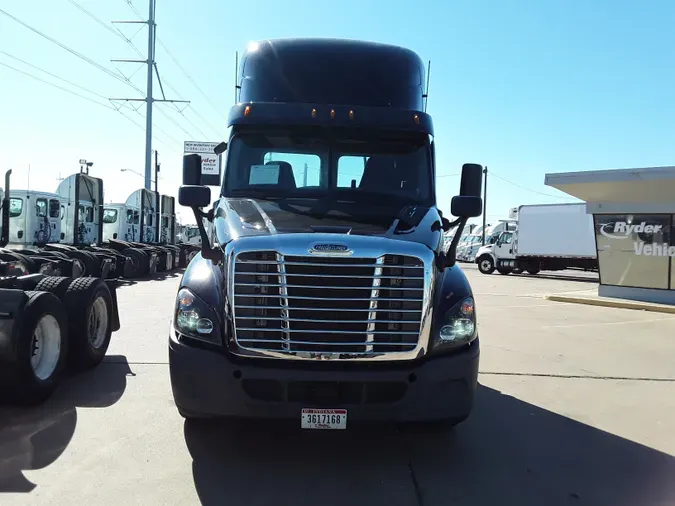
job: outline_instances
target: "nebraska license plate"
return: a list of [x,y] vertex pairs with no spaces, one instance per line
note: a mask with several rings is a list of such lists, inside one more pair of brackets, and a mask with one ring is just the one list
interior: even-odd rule
[[326,409],[304,408],[301,413],[301,429],[346,429],[347,419],[347,410],[343,409]]

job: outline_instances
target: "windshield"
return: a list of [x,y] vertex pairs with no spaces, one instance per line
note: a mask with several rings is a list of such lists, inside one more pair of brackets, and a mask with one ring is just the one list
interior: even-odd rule
[[117,221],[118,211],[114,209],[105,209],[103,215],[103,223],[114,223]]
[[304,133],[290,134],[286,132],[249,133],[236,135],[231,142],[223,188],[223,196],[302,197],[352,199],[380,197],[398,202],[433,205],[434,201],[431,179],[430,150],[429,138],[425,136],[386,138],[352,138],[345,136],[320,137],[315,134]]
[[199,230],[196,226],[194,227],[187,227],[185,228],[183,233],[185,238],[189,239],[198,235],[199,235]]

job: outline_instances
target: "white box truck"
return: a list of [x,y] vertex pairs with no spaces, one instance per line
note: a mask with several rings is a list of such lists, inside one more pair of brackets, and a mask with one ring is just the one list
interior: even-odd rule
[[494,255],[496,259],[496,270],[502,274],[526,271],[530,274],[536,274],[542,270],[553,271],[575,268],[586,270],[597,270],[597,256],[593,216],[586,213],[586,203],[567,204],[523,205],[518,208],[518,223],[516,232],[502,232],[494,248]]

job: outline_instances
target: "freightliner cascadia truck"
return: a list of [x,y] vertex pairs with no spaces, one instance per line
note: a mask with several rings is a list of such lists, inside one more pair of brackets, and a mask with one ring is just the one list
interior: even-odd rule
[[[211,201],[212,174],[202,177],[200,155],[184,155],[179,204],[193,209],[202,240],[200,253],[188,265],[177,292],[169,339],[170,374],[175,404],[185,418],[295,419],[302,429],[341,429],[360,421],[460,423],[470,415],[477,383],[479,348],[476,309],[471,288],[453,255],[467,219],[481,215],[481,165],[463,165],[460,194],[451,200],[452,221],[441,214],[436,199],[436,167],[432,119],[424,110],[425,67],[417,54],[407,49],[369,42],[328,39],[279,39],[252,44],[243,55],[237,78],[238,100],[228,115],[229,138],[214,150],[226,159],[217,201]],[[444,248],[444,232],[457,228],[451,247]]]

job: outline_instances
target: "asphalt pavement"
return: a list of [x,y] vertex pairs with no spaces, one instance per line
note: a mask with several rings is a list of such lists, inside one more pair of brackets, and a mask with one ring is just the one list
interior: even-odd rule
[[122,329],[114,335],[106,361],[94,371],[69,379],[46,405],[28,410],[0,407],[0,505],[9,505],[252,505],[353,505],[386,506],[514,505],[523,506],[583,505],[675,505],[675,315],[545,301],[543,294],[580,292],[596,285],[595,275],[572,272],[537,275],[481,275],[473,265],[461,264],[474,288],[482,349],[480,384],[472,417],[453,430],[427,430],[411,427],[365,427],[333,432],[302,432],[297,425],[256,424],[235,426],[218,422],[185,422],[175,410],[170,389],[167,360],[167,331],[180,274],[130,284],[119,289]]

